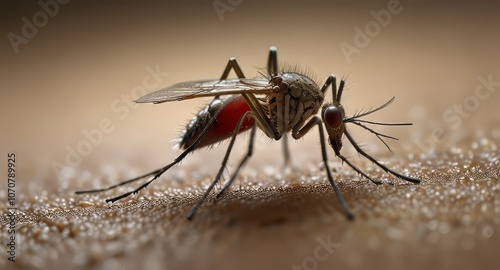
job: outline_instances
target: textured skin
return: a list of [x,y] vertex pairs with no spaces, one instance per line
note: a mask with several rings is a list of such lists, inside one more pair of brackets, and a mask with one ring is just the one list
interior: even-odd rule
[[[63,180],[70,185],[58,191],[49,188],[56,179],[39,179],[28,184],[32,190],[50,189],[45,195],[29,195],[28,188],[20,189],[18,193],[27,195],[19,198],[17,217],[17,260],[15,264],[6,260],[6,254],[0,261],[0,269],[143,269],[267,269],[289,269],[313,258],[314,252],[323,242],[332,243],[333,252],[317,251],[327,259],[318,262],[318,269],[473,269],[479,265],[481,269],[494,269],[498,262],[498,251],[500,240],[500,171],[499,154],[494,142],[473,151],[465,150],[454,153],[395,158],[389,165],[409,168],[409,173],[419,175],[424,181],[418,186],[398,182],[397,186],[375,185],[335,162],[335,178],[339,180],[339,187],[358,217],[352,223],[346,220],[323,171],[318,169],[317,162],[301,162],[300,172],[280,175],[280,168],[263,174],[263,165],[255,165],[254,173],[244,170],[237,184],[215,203],[207,203],[202,206],[195,220],[188,222],[184,216],[199,198],[210,180],[209,174],[199,167],[206,160],[200,157],[177,168],[173,174],[128,200],[112,204],[104,203],[103,199],[120,191],[108,194],[75,196],[73,192],[76,187],[90,183],[82,173]],[[3,203],[0,207],[0,238],[8,238],[6,207]],[[384,179],[389,177],[362,158],[356,164],[374,171],[373,176]],[[318,147],[310,143],[302,155],[315,156]],[[126,166],[135,167],[138,161],[125,161]],[[124,173],[116,170],[117,177]]]

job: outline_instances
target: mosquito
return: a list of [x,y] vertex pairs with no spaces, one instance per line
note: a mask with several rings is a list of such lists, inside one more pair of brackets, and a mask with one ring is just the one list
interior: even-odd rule
[[[145,188],[173,166],[180,162],[190,153],[197,149],[230,139],[228,147],[217,175],[202,196],[187,214],[187,219],[192,220],[197,210],[207,198],[221,178],[238,134],[250,130],[248,149],[229,179],[216,195],[216,199],[226,192],[253,153],[254,142],[257,128],[270,138],[283,141],[283,148],[285,164],[289,164],[290,156],[287,134],[291,133],[292,138],[296,140],[301,138],[316,126],[319,131],[322,159],[328,180],[340,202],[342,208],[348,219],[353,219],[354,215],[345,201],[332,176],[328,163],[323,123],[328,135],[328,141],[336,156],[355,171],[376,184],[382,184],[380,180],[371,177],[341,154],[342,139],[344,135],[357,152],[393,176],[415,184],[420,183],[419,179],[403,175],[391,169],[368,154],[360,147],[346,127],[346,124],[353,124],[372,133],[391,151],[384,139],[398,139],[373,130],[369,125],[394,126],[402,126],[413,125],[409,123],[384,123],[360,119],[386,107],[394,101],[394,97],[381,106],[365,111],[360,111],[351,116],[346,116],[341,101],[345,80],[340,80],[338,88],[336,76],[331,74],[321,88],[309,76],[295,70],[278,69],[277,47],[271,47],[268,56],[266,74],[260,73],[264,78],[246,79],[235,58],[230,58],[220,79],[183,82],[145,95],[134,102],[139,103],[160,103],[206,97],[213,97],[212,101],[198,113],[187,125],[180,137],[179,147],[184,151],[169,164],[148,173],[105,188],[82,191],[77,191],[76,194],[102,192],[140,180],[148,178],[144,183],[132,191],[107,199],[106,202],[114,202],[137,193]],[[332,88],[332,102],[324,102],[328,87]],[[238,78],[227,78],[233,69]],[[316,115],[321,109],[320,116]]]

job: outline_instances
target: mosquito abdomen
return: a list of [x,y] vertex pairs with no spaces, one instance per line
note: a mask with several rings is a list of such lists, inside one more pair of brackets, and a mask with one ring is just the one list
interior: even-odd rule
[[[231,137],[235,129],[238,122],[245,112],[252,111],[242,95],[234,95],[224,99],[215,99],[201,110],[191,120],[186,127],[185,131],[181,135],[179,146],[181,149],[185,149],[195,142],[202,132],[207,126],[212,118],[216,116],[216,119],[209,128],[208,132],[203,137],[196,147],[197,148],[208,146],[222,141]],[[251,128],[254,122],[253,117],[247,117],[243,122],[239,131],[240,133]]]

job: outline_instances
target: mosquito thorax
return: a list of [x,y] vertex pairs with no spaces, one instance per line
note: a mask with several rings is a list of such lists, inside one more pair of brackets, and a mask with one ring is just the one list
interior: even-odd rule
[[270,82],[274,89],[273,93],[269,94],[266,99],[267,103],[265,106],[271,120],[276,126],[278,130],[281,134],[288,132],[294,128],[302,126],[309,118],[317,113],[324,101],[324,93],[322,93],[320,88],[312,79],[305,75],[294,72],[283,72],[271,78]]
[[284,94],[290,93],[291,97],[299,98],[301,94],[317,98],[317,101],[321,101],[320,106],[324,98],[324,96],[319,87],[314,81],[307,76],[299,73],[293,72],[283,72],[276,76],[271,79],[271,83],[279,88],[281,92],[286,93]]

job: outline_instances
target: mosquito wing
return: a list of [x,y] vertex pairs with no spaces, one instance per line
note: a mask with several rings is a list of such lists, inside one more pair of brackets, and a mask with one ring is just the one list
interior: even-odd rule
[[237,79],[215,80],[205,80],[184,82],[173,85],[145,95],[134,102],[139,103],[160,103],[173,101],[177,101],[202,97],[218,96],[249,93],[256,94],[264,94],[272,92],[272,87],[266,79],[251,79],[239,78]]

